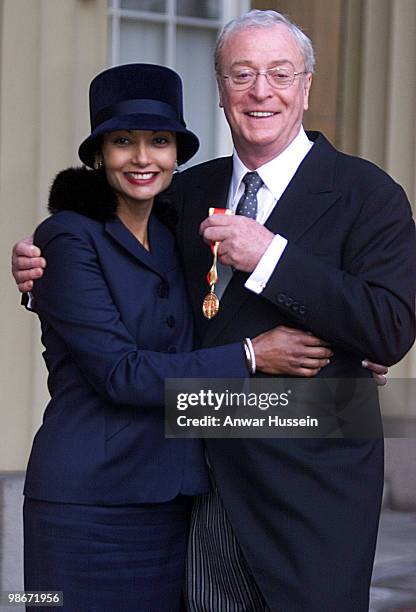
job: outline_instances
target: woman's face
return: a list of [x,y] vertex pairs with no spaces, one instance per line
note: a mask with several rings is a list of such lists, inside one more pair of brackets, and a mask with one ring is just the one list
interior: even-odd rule
[[176,162],[176,136],[174,132],[164,131],[122,130],[109,133],[103,136],[101,152],[108,182],[117,194],[119,201],[152,203],[155,196],[168,187],[171,182]]

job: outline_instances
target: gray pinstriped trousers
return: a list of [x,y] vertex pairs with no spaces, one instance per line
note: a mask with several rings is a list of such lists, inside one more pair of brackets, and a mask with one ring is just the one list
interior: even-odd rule
[[185,595],[188,612],[266,612],[270,609],[265,604],[263,598],[248,568],[227,517],[214,482],[212,492],[195,499],[192,515],[187,558]]

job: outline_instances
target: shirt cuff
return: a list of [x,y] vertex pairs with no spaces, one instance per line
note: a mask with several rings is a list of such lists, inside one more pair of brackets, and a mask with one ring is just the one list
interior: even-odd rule
[[276,234],[254,270],[245,283],[245,287],[257,294],[260,294],[263,290],[276,267],[285,249],[288,242],[285,238],[278,234]]
[[30,292],[26,292],[28,293],[23,293],[21,299],[21,305],[22,305],[28,310],[32,311],[36,310],[34,305],[35,301],[33,294]]

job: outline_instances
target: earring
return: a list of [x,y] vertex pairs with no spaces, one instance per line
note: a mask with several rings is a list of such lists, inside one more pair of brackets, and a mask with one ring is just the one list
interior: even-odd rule
[[103,168],[103,160],[97,158],[94,163],[94,168],[95,170],[99,170]]

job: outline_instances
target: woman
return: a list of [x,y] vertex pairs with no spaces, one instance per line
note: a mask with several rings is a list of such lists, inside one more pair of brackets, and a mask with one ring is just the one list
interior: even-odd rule
[[[173,612],[179,609],[191,498],[209,489],[201,443],[197,440],[164,439],[163,401],[165,377],[246,377],[249,371],[244,349],[240,343],[192,352],[192,320],[173,236],[157,216],[153,198],[169,186],[176,164],[186,162],[198,149],[198,138],[186,128],[182,115],[182,91],[180,77],[170,69],[154,65],[134,64],[112,68],[96,76],[90,87],[91,134],[79,147],[80,160],[96,170],[70,169],[59,174],[51,190],[49,208],[54,214],[39,226],[34,238],[49,263],[44,275],[34,286],[35,307],[41,321],[51,399],[33,445],[27,472],[24,509],[26,590],[63,590],[64,609],[79,612],[108,610]],[[268,348],[273,331],[254,341],[258,357]],[[322,366],[331,352],[322,347]]]

